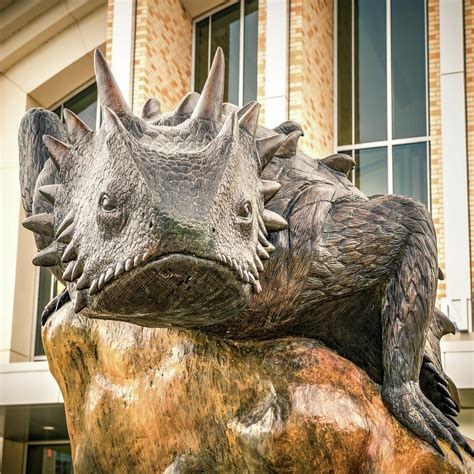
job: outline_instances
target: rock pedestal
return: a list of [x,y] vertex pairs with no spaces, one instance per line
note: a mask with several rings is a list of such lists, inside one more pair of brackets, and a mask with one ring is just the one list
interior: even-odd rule
[[350,473],[359,472],[396,473],[403,472],[450,473],[474,471],[472,460],[466,454],[464,467],[445,443],[440,443],[445,453],[444,459],[428,445],[414,436],[392,417],[382,403],[378,387],[355,365],[311,340],[294,338],[252,343],[234,343],[184,331],[142,328],[131,324],[94,320],[75,314],[68,303],[50,317],[43,330],[43,339],[51,370],[63,393],[76,473],[122,472],[130,473],[245,472]]

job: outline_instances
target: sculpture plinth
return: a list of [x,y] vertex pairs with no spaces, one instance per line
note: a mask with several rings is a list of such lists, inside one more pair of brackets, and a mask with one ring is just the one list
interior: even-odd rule
[[457,473],[474,468],[470,460],[463,466],[447,445],[443,445],[447,456],[443,459],[427,444],[415,437],[388,412],[380,398],[380,389],[355,365],[311,340],[293,338],[262,342],[233,343],[187,331],[143,328],[125,323],[92,320],[75,314],[68,303],[49,319],[43,330],[43,340],[51,371],[61,387],[64,398],[76,472],[138,472],[335,472],[339,473],[370,472],[399,473],[402,466],[405,472]]

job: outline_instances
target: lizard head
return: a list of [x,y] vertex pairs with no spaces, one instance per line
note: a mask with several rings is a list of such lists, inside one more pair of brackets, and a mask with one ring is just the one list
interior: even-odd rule
[[64,113],[71,144],[45,135],[43,141],[57,169],[57,182],[38,189],[38,193],[54,205],[50,214],[32,215],[23,224],[35,232],[47,229],[42,221],[48,221],[51,243],[34,258],[34,264],[59,268],[76,310],[97,317],[112,317],[151,326],[164,325],[198,327],[228,319],[247,305],[253,293],[260,292],[259,274],[274,248],[267,239],[268,233],[285,229],[288,224],[282,217],[264,207],[279,189],[279,183],[260,179],[262,170],[287,139],[286,135],[276,134],[259,139],[255,137],[260,106],[254,102],[237,111],[226,112],[222,102],[224,86],[224,56],[218,49],[202,94],[189,93],[172,113],[160,114],[156,101],[147,101],[141,118],[134,116],[123,98],[101,53],[97,50],[95,60],[96,76],[102,113],[100,130],[92,131],[68,110]]

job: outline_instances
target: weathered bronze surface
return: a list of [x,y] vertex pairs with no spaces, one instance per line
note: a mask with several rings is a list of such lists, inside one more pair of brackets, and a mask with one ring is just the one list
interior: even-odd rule
[[444,459],[426,443],[415,437],[392,417],[381,400],[379,387],[358,367],[312,340],[295,338],[256,342],[232,342],[193,331],[144,328],[126,323],[94,320],[76,314],[68,303],[49,318],[43,330],[43,339],[51,370],[63,393],[77,473],[149,473],[153,472],[184,473],[198,472],[253,473],[287,472],[298,473],[449,473],[474,472],[474,465],[466,455],[464,466],[447,445],[441,442],[446,454]]
[[[26,218],[23,225],[34,232],[39,252],[32,263],[48,267],[66,286],[65,292],[45,309],[44,321],[69,299],[79,322],[87,318],[109,320],[110,338],[104,339],[112,351],[119,343],[114,328],[131,327],[129,337],[139,346],[134,326],[120,326],[119,320],[153,328],[185,329],[190,346],[201,347],[207,358],[220,347],[247,348],[264,368],[266,359],[285,352],[280,342],[261,342],[289,337],[316,339],[363,369],[370,379],[381,386],[381,398],[391,414],[417,437],[429,444],[440,460],[445,455],[438,441],[444,441],[459,459],[472,460],[473,450],[455,426],[459,403],[456,387],[442,370],[439,354],[439,339],[455,327],[435,306],[437,281],[442,275],[437,263],[436,236],[430,214],[423,204],[405,196],[365,196],[346,178],[356,162],[342,153],[319,160],[303,154],[296,145],[303,133],[298,123],[286,122],[272,130],[258,126],[259,104],[253,101],[242,108],[223,103],[225,62],[222,51],[218,49],[202,94],[189,93],[173,112],[161,113],[156,98],[146,102],[141,118],[134,116],[124,100],[100,51],[95,57],[97,83],[102,110],[101,130],[92,131],[71,112],[65,111],[65,127],[53,113],[37,108],[26,113],[20,128],[20,179]],[[72,352],[70,364],[60,364],[68,381],[75,364],[84,365],[84,356]],[[69,416],[84,417],[92,400],[70,405]],[[202,385],[200,367],[190,365],[189,384]],[[233,378],[243,382],[250,375],[238,366],[228,369]],[[325,457],[321,437],[307,456]],[[69,344],[69,338],[60,339],[48,352],[52,361],[61,344]],[[139,380],[148,373],[148,365],[132,367]],[[117,409],[112,399],[101,407],[105,415]],[[222,398],[231,389],[245,406],[237,387],[223,386]],[[100,423],[104,444],[111,435],[107,424]],[[272,379],[273,385],[287,387],[291,380],[281,374],[282,382]],[[338,410],[335,432],[347,422]],[[147,349],[158,356],[164,348],[149,343]],[[205,397],[189,398],[204,409]],[[72,384],[78,392],[82,384],[96,384],[93,380]],[[162,442],[168,444],[179,434],[179,429]],[[296,353],[288,348],[288,368]],[[152,416],[142,424],[162,422]],[[348,467],[359,458],[347,458]],[[175,412],[178,420],[186,412]]]

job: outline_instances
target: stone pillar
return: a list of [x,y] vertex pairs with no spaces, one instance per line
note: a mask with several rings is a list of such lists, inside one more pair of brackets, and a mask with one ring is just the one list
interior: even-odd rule
[[446,284],[447,310],[450,318],[457,323],[460,330],[467,330],[471,328],[470,306],[471,290],[470,267],[469,230],[467,172],[466,127],[465,86],[464,65],[463,0],[440,0],[440,40],[441,62],[441,115],[443,170],[445,249]]

